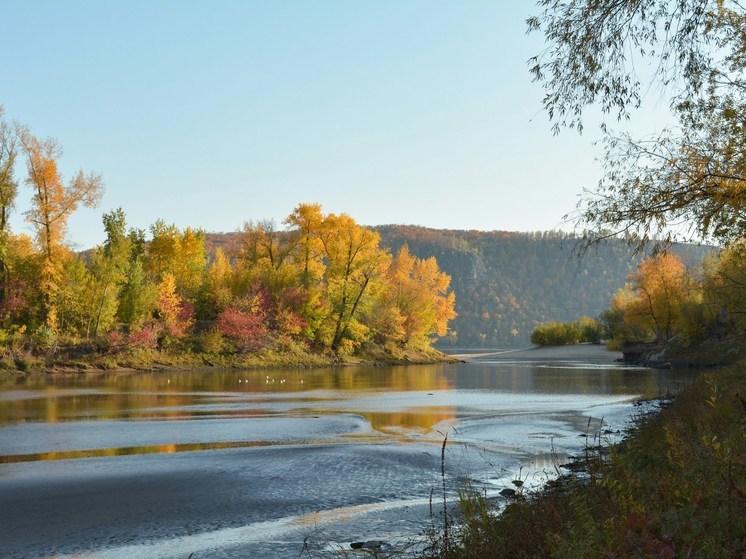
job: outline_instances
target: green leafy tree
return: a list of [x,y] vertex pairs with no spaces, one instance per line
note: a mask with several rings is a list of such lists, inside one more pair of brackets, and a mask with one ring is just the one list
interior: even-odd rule
[[117,319],[123,324],[131,328],[139,329],[152,315],[155,310],[158,296],[158,286],[149,279],[139,258],[134,258],[128,264],[125,281],[119,293],[119,302],[117,310]]
[[103,222],[107,237],[103,246],[96,250],[91,258],[90,267],[94,285],[92,295],[95,314],[89,332],[96,338],[101,332],[106,332],[113,323],[118,309],[120,292],[127,278],[126,274],[131,257],[132,239],[128,236],[126,228],[126,219],[124,211],[120,208],[111,212],[103,214]]
[[94,291],[94,281],[83,259],[77,256],[70,255],[63,261],[56,294],[55,306],[56,318],[56,327],[58,332],[75,337],[81,336],[88,337],[96,306],[92,296]]

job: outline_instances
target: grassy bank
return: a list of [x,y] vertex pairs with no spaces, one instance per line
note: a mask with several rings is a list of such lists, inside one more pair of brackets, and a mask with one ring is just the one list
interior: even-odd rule
[[455,362],[456,360],[432,348],[417,349],[403,348],[385,348],[371,345],[352,355],[339,355],[329,352],[321,353],[311,351],[297,344],[263,348],[250,352],[225,353],[197,351],[184,347],[161,350],[145,348],[123,351],[111,351],[108,347],[91,344],[71,344],[47,349],[43,351],[21,347],[7,348],[0,355],[0,370],[9,373],[37,374],[52,373],[79,373],[124,370],[170,370],[204,368],[242,368],[322,367],[354,365],[413,364]]
[[746,557],[746,370],[743,364],[729,370],[703,375],[675,398],[672,406],[651,417],[639,418],[623,445],[600,452],[593,448],[583,461],[588,473],[562,478],[540,493],[517,498],[501,514],[477,493],[464,492],[462,499],[460,523],[464,528],[439,539],[429,556],[443,559],[528,558],[739,558]]

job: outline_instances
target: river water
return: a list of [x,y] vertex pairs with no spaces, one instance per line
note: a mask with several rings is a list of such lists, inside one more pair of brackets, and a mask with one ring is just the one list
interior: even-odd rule
[[569,456],[582,450],[588,435],[602,431],[604,440],[613,441],[637,409],[635,399],[672,389],[683,380],[679,372],[626,368],[595,354],[587,360],[511,359],[507,355],[478,357],[465,364],[339,368],[11,377],[0,380],[0,556],[8,558],[81,557],[92,559],[243,557],[248,558],[298,558],[306,544],[310,550],[348,549],[351,543],[378,540],[395,547],[414,542],[430,522],[439,522],[443,503],[441,453],[445,436],[446,501],[454,503],[455,491],[466,482],[493,497],[519,477],[528,486],[541,484]]

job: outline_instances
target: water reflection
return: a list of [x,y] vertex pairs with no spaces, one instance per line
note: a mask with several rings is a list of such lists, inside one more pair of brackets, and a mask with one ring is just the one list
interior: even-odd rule
[[278,445],[276,441],[240,441],[236,442],[215,442],[205,443],[171,444],[129,447],[95,449],[60,451],[0,456],[0,464],[3,464],[51,460],[64,460],[81,458],[108,457],[147,454],[172,454],[180,452],[256,447]]
[[[660,393],[681,378],[681,373],[603,366],[578,366],[517,363],[512,364],[476,363],[472,364],[386,367],[355,367],[328,369],[287,369],[243,371],[225,370],[13,377],[0,380],[0,463],[219,449],[266,444],[239,433],[231,440],[214,440],[196,425],[203,420],[232,420],[234,427],[269,418],[339,417],[352,414],[363,419],[374,433],[400,438],[425,436],[438,426],[454,424],[460,417],[535,412],[538,408],[549,410],[554,406],[578,408],[578,402],[556,401],[558,396],[624,396]],[[13,450],[13,441],[22,439],[17,427],[25,423],[50,425],[76,423],[73,430],[44,431],[49,441],[75,434],[72,440],[84,440],[85,422],[109,422],[111,438],[121,441],[116,446],[94,442],[85,447],[57,449],[48,452]],[[124,422],[143,422],[142,429],[160,433],[160,437],[133,436]],[[192,440],[169,440],[167,445],[160,442],[174,436],[174,429],[165,429],[166,423],[178,423],[179,436],[193,432]],[[369,436],[358,428],[355,432],[335,431],[334,436]],[[284,434],[270,434],[267,440],[284,445]],[[309,445],[316,439],[310,438],[302,442]]]

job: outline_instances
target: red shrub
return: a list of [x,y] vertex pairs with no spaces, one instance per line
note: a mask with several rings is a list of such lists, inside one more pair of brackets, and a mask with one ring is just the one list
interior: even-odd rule
[[218,329],[222,335],[234,341],[239,348],[246,350],[253,350],[258,348],[265,344],[267,333],[267,328],[264,322],[264,317],[262,313],[249,313],[243,312],[233,307],[229,307],[219,315],[217,321]]

